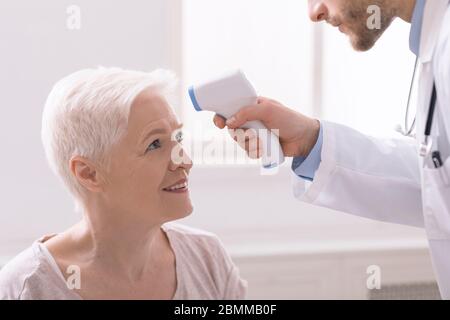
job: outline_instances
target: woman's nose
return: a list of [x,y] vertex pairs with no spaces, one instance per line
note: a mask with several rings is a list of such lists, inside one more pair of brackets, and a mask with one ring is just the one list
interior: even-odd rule
[[328,18],[328,9],[326,5],[325,5],[323,1],[314,0],[310,0],[308,5],[309,9],[309,15],[310,19],[314,22],[318,22],[329,19]]
[[193,165],[193,162],[186,151],[180,146],[182,145],[178,145],[179,149],[174,152],[171,156],[170,167],[171,170],[174,171],[179,168],[182,168],[189,172]]

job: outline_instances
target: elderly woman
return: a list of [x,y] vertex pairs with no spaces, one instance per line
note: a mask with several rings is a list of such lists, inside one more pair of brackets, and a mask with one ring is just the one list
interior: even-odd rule
[[83,214],[81,221],[63,233],[44,237],[16,257],[0,271],[0,298],[5,299],[240,299],[245,297],[246,285],[216,235],[167,222],[186,217],[193,209],[189,196],[188,177],[192,164],[180,144],[182,140],[181,125],[168,102],[174,79],[170,72],[160,70],[150,73],[104,68],[79,71],[59,81],[50,93],[44,110],[42,136],[48,160],[52,169],[65,183]]

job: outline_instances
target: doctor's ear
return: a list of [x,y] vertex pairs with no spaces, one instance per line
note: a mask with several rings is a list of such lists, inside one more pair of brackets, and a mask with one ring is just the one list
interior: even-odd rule
[[79,183],[88,190],[92,192],[100,192],[102,189],[102,180],[100,174],[96,165],[89,160],[85,158],[78,156],[73,156],[70,161],[70,168],[71,172]]

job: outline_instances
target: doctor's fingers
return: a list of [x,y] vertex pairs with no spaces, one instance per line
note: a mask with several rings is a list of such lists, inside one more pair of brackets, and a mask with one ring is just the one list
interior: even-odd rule
[[270,118],[270,106],[262,98],[258,98],[258,104],[247,106],[242,108],[235,114],[231,118],[227,119],[226,124],[230,129],[238,128],[244,126],[247,122],[256,120],[264,122]]
[[245,142],[246,142],[257,137],[257,134],[255,129],[247,129],[240,128],[236,129],[228,129],[228,132],[232,139],[234,139],[239,145],[244,146],[245,146]]
[[223,117],[217,114],[216,114],[213,119],[213,121],[216,127],[218,127],[220,129],[224,129],[226,125],[226,119]]
[[247,151],[247,155],[252,159],[258,159],[262,157],[262,154],[261,141],[259,138],[255,137],[256,138],[251,139],[246,142],[245,150]]
[[245,150],[250,158],[255,159],[259,159],[262,155],[261,141],[258,137],[254,129],[229,129],[228,131],[233,140],[235,140],[241,148]]

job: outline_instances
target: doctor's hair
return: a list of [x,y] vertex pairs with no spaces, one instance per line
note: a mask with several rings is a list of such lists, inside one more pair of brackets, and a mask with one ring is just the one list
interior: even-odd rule
[[83,188],[73,175],[69,167],[71,158],[75,156],[81,156],[103,166],[108,166],[110,148],[125,134],[127,128],[130,109],[134,101],[142,91],[149,89],[166,99],[173,106],[173,95],[177,80],[174,73],[167,70],[159,69],[149,73],[115,68],[98,67],[94,69],[84,69],[71,74],[58,81],[51,90],[46,102],[43,114],[41,136],[45,152],[50,168],[66,185],[74,198],[78,209],[80,209],[78,200]]

